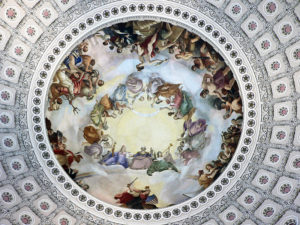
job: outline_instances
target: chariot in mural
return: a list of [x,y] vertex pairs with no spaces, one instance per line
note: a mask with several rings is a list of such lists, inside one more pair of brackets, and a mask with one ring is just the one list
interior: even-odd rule
[[181,27],[164,22],[154,21],[132,21],[116,24],[98,31],[84,40],[67,55],[56,72],[49,90],[46,118],[49,140],[58,161],[71,178],[87,192],[107,203],[134,209],[151,209],[165,207],[180,203],[197,195],[215,181],[225,169],[236,150],[241,133],[243,119],[242,114],[243,110],[238,85],[231,70],[217,51],[199,36]]

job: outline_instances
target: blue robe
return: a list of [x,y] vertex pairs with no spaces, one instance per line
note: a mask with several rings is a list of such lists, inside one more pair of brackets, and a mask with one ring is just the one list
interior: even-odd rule
[[116,153],[115,152],[113,157],[111,152],[108,157],[108,158],[104,160],[104,163],[108,166],[113,165],[117,165],[117,164],[121,165],[125,168],[128,168],[128,161],[126,157],[126,154],[122,154],[119,152]]
[[125,84],[120,84],[114,91],[112,95],[110,97],[115,107],[117,102],[122,105],[127,105],[128,103],[128,99],[126,98],[126,94],[127,88]]
[[75,59],[75,66],[78,66],[82,64],[83,60],[80,54],[79,49],[76,49],[72,51],[69,56],[65,58],[65,60],[63,62],[66,66],[69,70],[70,68],[70,56],[73,56]]

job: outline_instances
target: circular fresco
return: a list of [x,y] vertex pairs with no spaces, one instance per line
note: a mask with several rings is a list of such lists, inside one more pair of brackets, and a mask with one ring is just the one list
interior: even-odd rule
[[[56,71],[49,88],[47,105],[45,114],[49,140],[56,158],[65,171],[79,186],[95,197],[105,202],[118,206],[135,209],[149,209],[162,208],[178,204],[196,196],[214,182],[225,169],[237,148],[241,133],[243,120],[242,113],[242,104],[238,85],[231,70],[222,57],[214,48],[199,36],[179,26],[166,22],[146,20],[118,23],[95,32],[80,43],[66,56]],[[236,65],[241,65],[241,59],[236,58]],[[248,136],[252,136],[253,130],[249,129]],[[50,63],[54,57],[49,56]],[[47,71],[47,63],[43,66]]]

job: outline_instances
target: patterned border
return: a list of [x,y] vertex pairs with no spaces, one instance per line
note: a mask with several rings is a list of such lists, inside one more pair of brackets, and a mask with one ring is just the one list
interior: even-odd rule
[[[28,111],[27,116],[31,139],[34,146],[36,155],[40,162],[45,172],[63,194],[80,207],[96,215],[118,222],[125,222],[129,220],[133,223],[140,223],[144,220],[153,223],[165,223],[180,220],[200,212],[217,201],[239,180],[251,158],[257,140],[260,127],[260,101],[256,79],[247,58],[242,52],[237,44],[230,35],[206,16],[196,11],[178,4],[163,1],[149,2],[140,3],[124,2],[110,4],[96,9],[78,19],[62,31],[49,46],[43,55],[37,67],[32,80],[28,101]],[[198,196],[178,205],[166,208],[148,211],[129,210],[107,204],[96,199],[79,188],[65,173],[57,162],[47,139],[47,133],[44,122],[44,109],[48,88],[54,72],[68,51],[81,40],[97,29],[116,23],[136,19],[158,19],[164,21],[169,21],[177,25],[183,26],[199,35],[218,50],[232,70],[240,87],[244,108],[244,119],[243,130],[239,144],[233,159],[220,177],[208,188]]]

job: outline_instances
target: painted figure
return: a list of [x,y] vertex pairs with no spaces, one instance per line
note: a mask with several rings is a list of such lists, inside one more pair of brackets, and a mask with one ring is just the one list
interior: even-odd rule
[[140,95],[144,90],[144,88],[143,81],[137,77],[133,74],[132,74],[128,76],[125,84],[127,89],[131,94],[129,97],[132,98],[131,105],[135,102],[135,101]]
[[142,147],[140,151],[133,155],[133,159],[131,164],[130,167],[132,169],[139,170],[143,169],[147,169],[151,166],[152,162],[152,155],[146,151],[146,147]]
[[180,94],[180,99],[181,99],[180,103],[179,108],[176,109],[178,110],[174,118],[175,119],[180,119],[187,115],[188,115],[188,119],[189,117],[190,119],[195,111],[195,107],[194,109],[193,104],[191,98],[186,91],[182,91],[177,93],[179,96]]
[[148,83],[146,91],[147,93],[147,100],[151,100],[155,95],[155,94],[157,91],[158,87],[159,87],[165,83],[165,82],[162,78],[158,77],[151,77]]
[[90,114],[90,117],[94,125],[99,126],[104,129],[108,129],[107,123],[105,119],[107,117],[116,117],[113,110],[113,103],[111,99],[109,98],[107,94],[100,99],[100,102],[96,102],[92,111]]
[[157,198],[154,194],[150,196],[151,191],[149,186],[145,186],[145,188],[143,189],[139,189],[132,187],[132,186],[134,182],[137,178],[134,181],[127,185],[127,190],[124,192],[115,195],[114,197],[117,201],[118,204],[120,204],[125,207],[135,209],[151,209],[156,208],[155,204],[159,203]]
[[[167,22],[145,20],[118,23],[102,29],[82,42],[66,56],[55,74],[49,90],[49,101],[47,115],[46,124],[49,140],[58,161],[69,175],[79,186],[104,199],[115,199],[114,205],[135,209],[152,209],[169,204],[178,204],[182,199],[182,195],[189,193],[184,186],[190,182],[186,179],[194,179],[196,193],[212,184],[225,169],[234,155],[241,135],[243,120],[243,107],[238,85],[231,70],[226,64],[221,55],[199,36],[186,29]],[[135,116],[146,119],[144,136],[135,135],[131,129],[140,121]],[[161,134],[153,143],[136,151],[136,147],[142,140],[148,145],[150,137]],[[169,136],[163,136],[164,127],[167,123],[171,121]],[[176,190],[169,194],[165,192],[170,184],[176,184]],[[139,182],[134,183],[137,178],[127,185],[123,181],[138,176]],[[163,129],[153,135],[149,133],[155,128]],[[70,105],[73,109],[74,115],[67,115]],[[166,150],[159,149],[166,143],[170,143]],[[214,155],[213,160],[207,161],[208,155]],[[224,120],[224,125],[218,125],[219,119]],[[124,183],[119,190],[115,184]],[[55,122],[55,132],[51,126],[51,122]],[[79,121],[79,126],[74,125],[72,121]],[[158,206],[158,196],[163,198]],[[147,122],[157,118],[153,124]],[[200,92],[200,97],[192,95]],[[124,118],[129,125],[122,123]],[[124,137],[119,138],[120,131]],[[167,174],[166,180],[161,178]],[[138,141],[131,140],[140,137]],[[116,151],[116,145],[121,147]],[[155,122],[165,123],[159,125]],[[62,110],[57,113],[52,111]],[[73,142],[67,142],[67,138]]]
[[119,152],[115,153],[115,152],[110,153],[107,159],[104,160],[103,163],[108,166],[113,165],[120,165],[124,167],[124,168],[128,168],[128,162],[127,157],[126,148],[123,144]]
[[83,73],[83,71],[78,68],[79,66],[83,64],[83,53],[86,53],[88,50],[88,43],[86,42],[82,42],[79,46],[72,51],[69,56],[67,56],[63,62],[63,63],[70,71],[70,73],[79,72],[79,73]]
[[200,157],[200,155],[198,151],[199,150],[192,150],[190,146],[188,145],[190,144],[185,143],[182,149],[182,153],[181,151],[180,155],[183,160],[184,165],[188,165],[188,164],[191,159],[198,158]]
[[84,148],[84,152],[88,155],[94,157],[95,159],[99,159],[104,155],[107,153],[104,143],[106,143],[110,137],[110,135],[106,134],[104,134],[102,130],[93,126],[89,125],[90,126],[86,126],[83,131],[83,136],[89,145],[85,146]]
[[125,107],[131,108],[129,106],[128,98],[126,96],[127,89],[126,85],[122,84],[119,84],[117,88],[114,91],[111,97],[110,98],[113,104],[113,108],[119,112],[120,115]]
[[161,172],[165,170],[175,170],[173,171],[178,172],[177,168],[174,166],[172,162],[166,161],[168,160],[164,157],[162,152],[159,152],[158,151],[156,160],[154,160],[150,167],[147,169],[147,173],[149,176],[153,176],[151,175],[156,172]]

